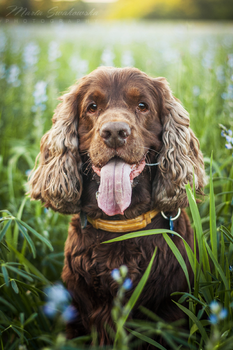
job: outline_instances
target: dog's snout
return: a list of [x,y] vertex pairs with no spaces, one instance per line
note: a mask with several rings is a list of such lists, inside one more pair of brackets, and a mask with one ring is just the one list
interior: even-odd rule
[[129,125],[127,123],[123,122],[107,122],[101,127],[100,132],[100,136],[103,138],[106,145],[111,148],[115,148],[122,147],[125,143],[127,138],[131,133],[131,129]]

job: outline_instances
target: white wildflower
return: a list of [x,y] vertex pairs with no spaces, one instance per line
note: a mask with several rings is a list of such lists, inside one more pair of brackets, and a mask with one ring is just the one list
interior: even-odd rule
[[61,51],[59,49],[59,44],[55,41],[51,41],[49,45],[48,52],[48,58],[49,62],[53,62],[57,60],[61,55]]
[[38,57],[40,50],[39,46],[35,43],[34,42],[30,42],[25,46],[23,54],[23,60],[25,64],[26,68],[28,68],[32,67],[36,65],[38,61]]
[[7,83],[13,85],[11,86],[18,87],[20,85],[19,74],[20,74],[20,70],[18,66],[14,64],[10,66],[8,71],[7,78]]

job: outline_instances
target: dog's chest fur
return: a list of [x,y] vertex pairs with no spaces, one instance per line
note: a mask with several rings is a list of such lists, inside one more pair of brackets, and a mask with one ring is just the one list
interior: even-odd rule
[[[162,235],[161,234],[143,237],[112,243],[102,243],[108,240],[117,237],[119,234],[96,230],[89,224],[84,230],[81,230],[79,216],[74,216],[71,223],[65,251],[66,258],[65,265],[63,272],[63,278],[67,285],[68,289],[75,290],[81,299],[86,294],[87,288],[90,292],[91,300],[89,300],[93,309],[104,302],[112,306],[112,300],[116,295],[118,287],[117,283],[112,278],[111,273],[114,268],[118,268],[124,264],[128,266],[128,276],[132,279],[134,289],[136,287],[146,269],[156,246],[157,251],[151,273],[139,303],[155,311],[164,299],[168,298],[171,293],[182,284],[184,291],[187,287],[185,277],[173,253],[168,247]],[[175,227],[176,231],[185,236],[186,232],[183,228],[187,223],[186,213],[182,213],[180,218]],[[147,228],[148,229],[166,227],[166,223],[159,213]],[[175,236],[170,236],[178,248],[188,264],[188,260],[181,239]],[[184,237],[191,246],[192,237]],[[125,293],[129,297],[132,291]],[[161,288],[166,283],[166,289]],[[153,280],[153,288],[151,284]]]

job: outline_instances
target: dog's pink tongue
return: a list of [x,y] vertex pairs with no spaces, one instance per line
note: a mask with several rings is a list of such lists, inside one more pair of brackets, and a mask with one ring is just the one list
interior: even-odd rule
[[132,190],[130,178],[131,169],[130,165],[126,163],[119,159],[114,159],[109,161],[105,166],[101,168],[100,179],[99,194],[97,199],[99,208],[101,208],[107,215],[112,216],[118,214],[124,214],[124,210],[130,206],[131,200]]

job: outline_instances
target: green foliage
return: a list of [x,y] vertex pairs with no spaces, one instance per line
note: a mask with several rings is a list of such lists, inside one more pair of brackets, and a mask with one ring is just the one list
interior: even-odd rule
[[[181,331],[180,323],[167,324],[148,310],[142,309],[149,321],[126,320],[149,275],[150,265],[129,301],[125,301],[121,283],[113,308],[113,318],[116,324],[116,330],[108,330],[115,339],[115,349],[129,349],[145,341],[160,349],[165,348],[154,341],[154,335],[163,337],[172,349],[208,350],[213,349],[231,350],[233,339],[232,326],[233,220],[233,178],[232,151],[224,147],[225,141],[218,124],[224,125],[226,131],[233,128],[232,86],[233,82],[233,42],[226,26],[219,27],[217,34],[212,26],[196,25],[145,25],[138,23],[127,26],[123,24],[110,27],[107,34],[105,26],[90,25],[66,26],[57,34],[57,26],[32,27],[20,25],[9,26],[0,31],[0,147],[1,151],[0,162],[0,275],[0,349],[9,350],[22,349],[98,349],[98,337],[94,329],[91,335],[70,341],[64,339],[65,326],[60,317],[51,319],[46,316],[43,308],[46,303],[45,287],[59,281],[64,258],[63,253],[69,218],[43,208],[39,202],[30,202],[25,195],[27,191],[27,175],[34,166],[34,161],[38,153],[40,138],[50,127],[53,111],[57,104],[56,97],[77,79],[103,63],[116,66],[133,65],[153,76],[165,76],[174,92],[190,113],[191,126],[199,139],[205,158],[206,169],[209,179],[203,201],[197,206],[196,195],[188,184],[186,189],[190,204],[189,211],[196,238],[194,251],[184,242],[190,263],[194,273],[194,288],[192,288],[183,258],[171,239],[169,230],[154,230],[124,235],[119,240],[132,238],[141,235],[159,234],[163,236],[183,270],[190,288],[188,293],[173,293],[180,298],[176,303],[189,317],[189,332]],[[210,304],[215,299],[219,306],[218,313],[214,314]],[[221,310],[227,310],[227,315],[219,317]],[[213,157],[208,158],[212,151]]]

